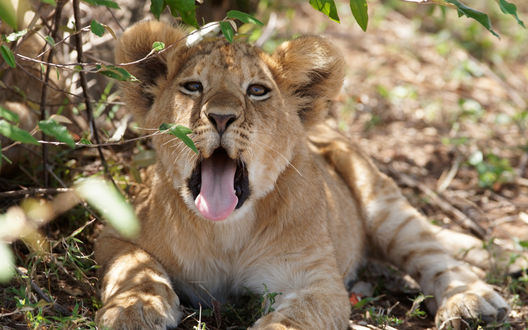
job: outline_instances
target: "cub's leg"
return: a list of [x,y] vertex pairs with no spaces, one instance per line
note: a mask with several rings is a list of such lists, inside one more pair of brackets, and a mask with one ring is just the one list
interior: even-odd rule
[[451,256],[445,247],[435,235],[435,228],[408,203],[392,180],[380,172],[362,152],[345,138],[326,126],[320,126],[310,138],[319,151],[336,170],[349,186],[356,198],[364,219],[365,230],[370,240],[377,248],[383,257],[408,273],[419,282],[424,293],[434,297],[433,303],[429,306],[432,312],[436,312],[436,325],[443,328],[450,326],[457,328],[461,326],[461,319],[475,319],[490,322],[504,319],[509,309],[507,303],[487,284],[480,280],[478,276],[472,272],[469,266]]
[[101,328],[120,329],[164,329],[168,326],[177,326],[182,314],[180,307],[179,299],[171,287],[170,281],[163,267],[146,252],[133,244],[112,236],[103,234],[97,241],[95,250],[97,263],[102,266],[101,299],[104,307],[99,310],[96,316],[96,322]]
[[[293,257],[289,256],[272,257],[265,260],[254,272],[254,276],[250,281],[253,291],[257,292],[262,289],[264,282],[269,292],[280,293],[276,297],[276,302],[272,305],[273,311],[259,319],[251,329],[256,330],[294,330],[347,329],[350,312],[350,305],[342,276],[340,276],[332,253],[328,251],[330,242],[326,245],[320,245],[312,250],[308,249],[304,250],[302,256]],[[310,256],[321,256],[316,258]],[[288,250],[285,246],[283,250]]]

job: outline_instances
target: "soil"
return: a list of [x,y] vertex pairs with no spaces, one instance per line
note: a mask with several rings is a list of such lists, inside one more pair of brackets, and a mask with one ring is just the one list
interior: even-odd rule
[[[334,23],[307,4],[298,4],[290,11],[279,11],[271,39],[263,47],[272,48],[282,41],[301,34],[321,34],[335,42],[344,54],[348,68],[346,80],[333,114],[341,130],[359,143],[385,173],[393,177],[411,203],[437,225],[480,236],[503,247],[521,252],[528,244],[528,65],[528,38],[516,32],[526,33],[513,21],[500,18],[497,29],[502,35],[500,41],[478,25],[474,35],[468,34],[475,29],[470,21],[451,12],[444,21],[438,13],[429,17],[423,8],[411,3],[394,7],[392,2],[369,1],[370,17],[368,32],[362,32],[350,14],[346,3],[339,3],[340,24]],[[97,282],[91,252],[93,241],[102,225],[99,220],[90,222],[79,235],[79,251],[70,252],[73,242],[64,240],[87,220],[79,222],[79,217],[92,218],[80,208],[43,228],[43,232],[55,245],[48,257],[38,259],[20,241],[13,245],[20,274],[12,283],[0,287],[0,327],[5,328],[24,328],[35,326],[20,303],[14,300],[25,292],[15,294],[13,290],[31,291],[28,273],[36,285],[45,289],[59,305],[72,312],[78,307],[76,320],[65,323],[41,323],[41,327],[90,327],[98,303],[96,298]],[[363,271],[358,281],[369,287],[368,294],[350,297],[354,306],[351,318],[352,329],[434,329],[434,318],[425,312],[424,303],[413,310],[413,302],[421,294],[413,281],[390,266],[375,261]],[[528,287],[525,272],[510,277],[499,271],[488,278],[511,303],[512,309],[508,322],[497,327],[525,329],[528,320]],[[236,313],[228,306],[217,306],[214,311],[202,311],[208,329],[243,328],[251,324],[252,311]],[[101,164],[91,150],[80,154],[75,168],[77,172],[92,173],[100,170]],[[129,147],[105,151],[115,165],[131,162],[139,148]],[[31,185],[22,172],[19,177],[0,178],[0,188],[5,191]],[[148,8],[115,11],[122,25],[136,21]],[[189,315],[178,329],[194,329],[201,311],[187,310]],[[93,56],[109,59],[110,40],[93,51]],[[106,10],[97,16],[118,32],[119,27]],[[59,315],[53,305],[43,302],[41,308],[47,317]],[[86,259],[86,265],[73,265],[68,261],[68,252]],[[20,203],[21,198],[9,198],[0,202],[1,208]],[[105,83],[97,82],[91,90],[93,96],[100,94]],[[528,18],[528,4],[518,4],[520,16]],[[27,296],[34,302],[44,301],[37,293],[31,292]],[[244,304],[258,309],[258,304],[250,297]],[[88,269],[82,275],[77,270],[84,267]],[[147,142],[139,147],[149,149]],[[358,303],[362,297],[367,304]]]

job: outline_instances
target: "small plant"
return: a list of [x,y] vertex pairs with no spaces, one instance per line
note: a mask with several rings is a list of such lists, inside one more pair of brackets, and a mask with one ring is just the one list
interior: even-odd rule
[[265,284],[263,284],[264,288],[264,292],[260,298],[261,306],[260,312],[261,316],[269,313],[274,311],[273,306],[275,302],[277,296],[282,294],[283,293],[271,292],[270,292]]
[[489,153],[485,155],[480,151],[475,151],[470,157],[468,161],[470,165],[474,167],[478,172],[479,186],[485,188],[489,188],[497,191],[501,189],[502,184],[509,182],[512,180],[514,173],[508,159],[502,158],[492,153]]
[[397,326],[403,324],[405,321],[391,314],[391,310],[378,307],[378,308],[373,307],[369,307],[366,312],[366,318],[372,320],[376,325],[381,327],[392,326]]
[[202,309],[200,305],[199,313],[199,317],[197,325],[193,326],[193,330],[207,330],[205,322],[202,322]]
[[427,316],[427,312],[423,310],[420,309],[421,303],[425,301],[425,300],[434,297],[430,295],[427,295],[419,294],[416,298],[412,299],[413,304],[412,305],[411,309],[406,313],[406,315],[408,319],[417,318],[423,319]]

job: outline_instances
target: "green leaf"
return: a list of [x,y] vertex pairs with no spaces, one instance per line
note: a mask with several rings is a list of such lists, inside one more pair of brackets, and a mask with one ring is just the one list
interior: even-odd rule
[[350,7],[353,15],[359,25],[363,31],[366,31],[368,23],[368,6],[366,0],[350,0]]
[[235,32],[230,22],[226,21],[221,21],[219,22],[221,30],[226,39],[231,43],[233,42],[233,40]]
[[99,178],[92,177],[78,182],[75,186],[76,192],[102,215],[120,234],[126,237],[135,237],[139,232],[140,226],[134,211],[131,206],[114,186]]
[[226,17],[229,18],[233,19],[237,19],[244,23],[249,24],[263,25],[263,23],[251,15],[248,14],[240,11],[235,10],[231,10],[227,12]]
[[340,20],[337,13],[337,9],[334,1],[332,0],[310,0],[309,2],[312,6],[315,9],[323,13],[333,20],[339,23],[341,21]]
[[101,37],[104,35],[105,29],[101,24],[94,20],[92,20],[90,26],[91,31],[96,35],[100,37]]
[[[8,245],[0,241],[0,283],[5,283],[9,282],[14,275],[15,271],[14,257],[12,251],[9,249]],[[2,217],[5,222],[4,217],[6,216],[2,216]]]
[[107,31],[112,35],[113,39],[117,40],[117,37],[115,33],[111,27],[105,24],[101,24],[105,29]]
[[0,134],[3,135],[12,140],[30,144],[39,145],[39,143],[30,133],[15,126],[11,124],[4,120],[0,120]]
[[369,303],[375,301],[376,299],[372,297],[367,297],[362,299],[352,306],[355,307],[353,308],[360,309]]
[[82,0],[85,2],[91,5],[98,6],[104,6],[110,8],[116,9],[120,9],[119,5],[115,2],[110,0]]
[[15,58],[10,48],[5,45],[1,45],[0,47],[0,51],[1,55],[4,60],[10,67],[15,68],[16,66]]
[[516,5],[508,2],[509,1],[504,0],[500,0],[499,2],[500,8],[503,13],[512,15],[517,21],[517,23],[523,27],[524,28],[526,28],[523,21],[518,17],[517,13],[517,9]]
[[14,32],[10,34],[5,37],[5,41],[10,42],[16,41],[22,37],[27,34],[28,30],[26,29],[23,30]]
[[466,6],[462,3],[457,0],[445,0],[445,1],[454,5],[457,7],[459,17],[464,15],[470,18],[474,19],[482,25],[489,31],[498,38],[500,38],[498,34],[492,29],[491,22],[488,15],[486,14]]
[[161,132],[166,132],[179,138],[180,139],[190,148],[197,154],[199,153],[194,143],[191,138],[190,139],[187,135],[192,133],[192,130],[184,126],[164,123],[160,125],[159,130]]
[[12,4],[11,0],[0,0],[0,19],[4,22],[8,24],[9,26],[15,30],[17,29],[17,15],[15,10]]
[[67,128],[61,125],[52,119],[47,120],[39,121],[38,125],[41,130],[46,134],[52,136],[58,140],[58,141],[66,143],[70,148],[75,148],[75,143],[72,136],[68,131]]
[[0,118],[5,118],[5,119],[15,123],[18,123],[19,121],[19,116],[15,113],[8,110],[1,106],[0,107]]
[[161,13],[165,7],[165,5],[164,0],[151,0],[151,4],[150,9],[151,13],[159,20]]
[[522,240],[524,241],[519,241],[518,243],[521,247],[526,248],[528,248],[528,240]]
[[101,67],[99,66],[97,67],[98,71],[97,72],[102,74],[108,77],[121,81],[139,81],[136,77],[129,73],[126,69],[112,65],[108,65],[108,66]]
[[196,18],[196,11],[195,0],[165,0],[171,11],[171,13],[175,18],[178,14],[182,18],[183,22],[194,27],[199,27]]
[[53,38],[50,36],[45,36],[45,38],[44,38],[48,44],[52,45],[50,46],[55,46],[55,42]]
[[152,46],[152,49],[159,52],[160,51],[164,49],[165,47],[165,43],[164,43],[160,41],[155,41]]
[[55,0],[41,0],[41,2],[48,4],[52,6],[56,6],[56,4]]
[[1,151],[1,143],[0,146],[0,166],[2,162],[4,159],[7,163],[12,164],[13,164],[13,161],[12,161],[4,155]]

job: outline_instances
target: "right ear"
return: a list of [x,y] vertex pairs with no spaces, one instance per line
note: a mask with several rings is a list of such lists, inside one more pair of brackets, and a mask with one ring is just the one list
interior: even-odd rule
[[[118,64],[124,64],[137,61],[137,63],[122,66],[129,72],[137,78],[140,82],[125,82],[121,83],[122,97],[128,108],[133,114],[139,123],[143,123],[144,117],[154,102],[154,99],[161,84],[166,80],[168,72],[167,60],[168,56],[182,47],[185,47],[185,38],[187,34],[183,31],[158,21],[145,21],[134,25],[126,30],[121,37],[115,51],[115,62]],[[172,48],[157,54],[152,55],[143,60],[152,50],[153,42],[160,41],[164,43],[166,48],[171,46]]]

